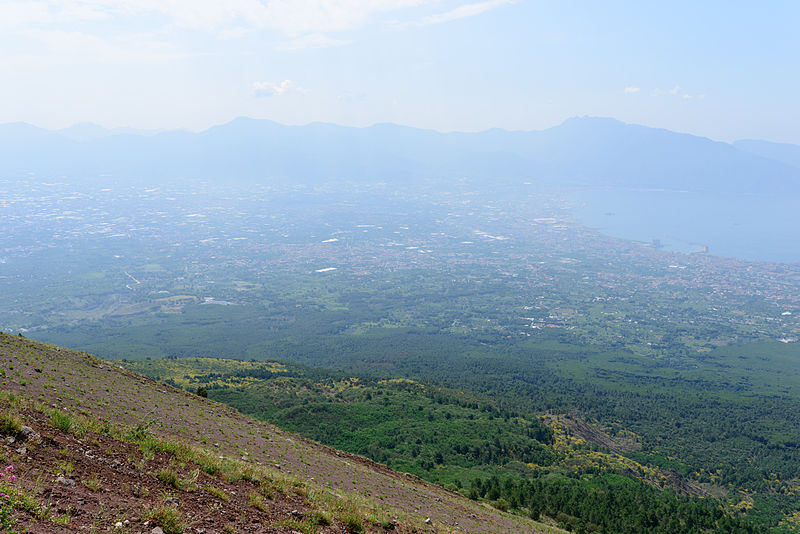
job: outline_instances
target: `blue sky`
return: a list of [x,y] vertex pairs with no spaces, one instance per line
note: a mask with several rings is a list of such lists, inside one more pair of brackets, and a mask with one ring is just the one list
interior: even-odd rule
[[360,126],[384,121],[440,130],[543,129],[574,115],[602,116],[725,140],[756,138],[800,144],[800,31],[800,2],[659,2],[476,0],[0,0],[0,122],[23,121],[54,129],[86,120],[110,127],[202,129],[243,115],[293,124],[321,121]]

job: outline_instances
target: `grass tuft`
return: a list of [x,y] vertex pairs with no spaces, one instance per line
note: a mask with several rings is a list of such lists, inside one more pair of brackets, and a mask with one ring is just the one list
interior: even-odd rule
[[21,419],[13,413],[4,411],[5,412],[0,413],[0,435],[7,435],[14,436],[20,433],[22,425]]
[[90,491],[95,492],[99,491],[102,487],[102,484],[97,474],[96,473],[87,478],[82,481],[83,485],[87,487]]
[[223,490],[209,485],[205,487],[206,492],[221,500],[225,502],[229,502],[229,497],[227,493]]
[[158,472],[157,477],[160,481],[177,489],[181,489],[180,484],[179,478],[176,472],[171,469],[163,469]]
[[183,534],[185,527],[177,509],[173,507],[163,505],[153,509],[147,514],[146,518],[161,528],[165,534]]
[[259,493],[252,492],[248,495],[249,501],[251,506],[263,512],[268,512],[269,510],[265,503],[263,498]]
[[50,415],[52,423],[55,428],[65,432],[70,432],[73,428],[74,423],[73,419],[71,415],[56,408],[51,411]]
[[186,477],[182,479],[172,468],[166,468],[161,470],[157,474],[157,478],[163,482],[177,489],[189,492],[196,491],[198,488],[196,482],[199,475],[199,469],[195,470]]
[[362,534],[365,532],[364,521],[363,517],[357,510],[350,506],[348,506],[338,510],[335,515],[337,520],[342,523],[349,534]]
[[319,529],[317,524],[313,520],[307,519],[300,520],[294,519],[279,521],[276,526],[283,526],[288,527],[303,534],[317,534]]
[[137,442],[141,442],[151,435],[149,429],[153,422],[154,421],[148,422],[140,422],[135,426],[130,428],[125,435],[125,439],[129,441]]

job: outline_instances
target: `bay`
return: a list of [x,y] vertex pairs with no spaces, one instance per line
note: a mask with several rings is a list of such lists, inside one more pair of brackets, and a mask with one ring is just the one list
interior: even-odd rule
[[748,260],[790,263],[800,262],[800,198],[751,195],[715,194],[683,191],[614,189],[581,190],[571,195],[572,214],[576,221],[609,236],[644,242],[671,251],[687,253],[705,253]]

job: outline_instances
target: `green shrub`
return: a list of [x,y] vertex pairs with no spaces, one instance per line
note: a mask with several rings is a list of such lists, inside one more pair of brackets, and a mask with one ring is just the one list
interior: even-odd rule
[[295,519],[290,519],[278,522],[275,526],[281,526],[288,527],[294,531],[297,531],[303,534],[317,534],[319,531],[318,526],[311,518],[301,520]]
[[58,409],[53,409],[51,413],[51,421],[54,427],[65,432],[70,432],[73,427],[73,419],[71,415],[62,411]]
[[184,461],[190,459],[192,451],[190,446],[176,440],[168,439],[170,440],[155,440],[155,449],[172,455],[178,459]]
[[0,532],[6,532],[10,534],[16,534],[17,531],[13,528],[14,524],[14,520],[12,516],[15,506],[16,499],[15,495],[17,492],[14,483],[16,478],[13,472],[13,466],[9,466],[0,472]]
[[228,483],[231,484],[241,481],[244,477],[243,473],[239,466],[232,462],[224,462],[221,467],[220,472],[221,477]]
[[183,534],[185,527],[176,508],[168,506],[160,506],[150,511],[147,515],[147,519],[162,528],[164,534]]
[[149,427],[152,425],[153,421],[148,422],[139,422],[136,426],[131,428],[124,437],[129,441],[140,442],[146,438],[150,436],[150,432]]
[[219,467],[216,465],[212,463],[206,463],[202,465],[202,467],[203,471],[208,474],[213,476],[214,475],[219,471]]
[[314,524],[320,526],[328,526],[332,524],[332,520],[327,513],[323,511],[317,510],[312,513],[310,517],[310,521]]
[[147,436],[140,441],[139,442],[139,448],[142,454],[145,459],[152,459],[157,448],[156,442],[152,436]]
[[87,487],[90,491],[97,492],[102,488],[102,484],[97,474],[93,474],[88,478],[82,481],[83,485]]
[[493,507],[501,511],[507,511],[510,507],[510,503],[506,500],[502,498],[496,500],[491,503]]
[[250,505],[260,511],[265,512],[269,511],[268,507],[265,505],[263,497],[259,493],[251,492],[248,496]]
[[0,434],[13,436],[18,434],[20,432],[22,425],[21,419],[13,413],[3,412],[0,415]]
[[363,534],[365,531],[363,519],[359,513],[352,508],[348,508],[339,511],[336,515],[337,519],[342,523],[348,533],[353,534]]
[[221,489],[211,486],[206,486],[205,489],[208,493],[221,500],[226,502],[229,501],[229,497],[225,491]]
[[190,492],[195,491],[198,489],[196,482],[199,475],[199,469],[192,472],[185,478],[179,478],[178,474],[172,469],[162,469],[157,473],[157,477],[163,482],[177,489]]
[[11,534],[17,534],[17,532],[14,528],[14,521],[12,517],[14,506],[13,502],[10,497],[8,497],[4,494],[0,494],[0,532]]
[[157,475],[158,479],[167,484],[177,489],[181,489],[179,479],[177,473],[170,469],[161,469]]
[[68,459],[62,459],[55,462],[54,473],[57,476],[62,476],[67,477],[71,476],[75,469],[73,461]]

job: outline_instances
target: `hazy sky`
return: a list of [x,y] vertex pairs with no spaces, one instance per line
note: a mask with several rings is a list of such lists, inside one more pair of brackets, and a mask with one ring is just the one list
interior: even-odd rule
[[53,129],[86,120],[110,127],[127,125],[143,128],[203,128],[244,115],[293,124],[321,121],[352,125],[391,122],[440,130],[542,129],[575,115],[603,116],[726,140],[753,137],[800,144],[800,1],[631,1],[431,0],[0,0],[0,122],[24,121]]

